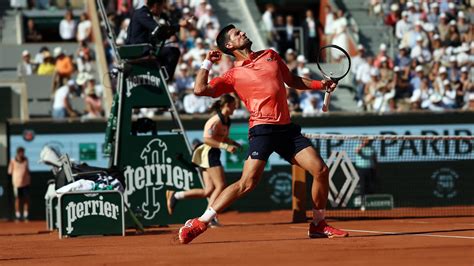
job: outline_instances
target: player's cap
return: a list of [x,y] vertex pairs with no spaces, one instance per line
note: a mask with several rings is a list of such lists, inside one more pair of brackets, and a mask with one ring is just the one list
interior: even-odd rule
[[468,72],[468,68],[465,66],[464,66],[459,70],[463,73],[467,73]]
[[373,76],[379,76],[380,73],[378,69],[376,68],[372,68],[370,71],[370,75]]
[[399,66],[395,66],[393,69],[394,72],[400,72],[401,70]]
[[187,14],[191,11],[190,10],[188,7],[184,7],[182,11],[184,15],[185,14]]
[[452,55],[449,57],[449,62],[455,62],[456,60],[456,56]]
[[407,17],[408,16],[408,12],[406,11],[404,11],[401,13],[402,17]]
[[451,9],[455,9],[456,7],[455,3],[451,2],[448,4],[448,8]]
[[445,86],[450,85],[450,81],[448,79],[444,79],[446,80],[443,80],[443,85]]
[[437,2],[435,2],[431,4],[431,8],[434,9],[435,8],[439,8],[439,6]]
[[195,42],[196,44],[200,43],[201,45],[203,43],[203,39],[199,37],[197,38],[196,38]]
[[450,26],[456,26],[456,21],[455,20],[451,20],[449,23]]
[[433,34],[433,40],[439,40],[440,38],[439,34],[435,34],[434,36]]
[[23,58],[25,56],[31,55],[30,54],[28,50],[24,50],[22,53]]
[[379,49],[382,51],[386,51],[387,47],[388,46],[384,43],[382,43],[381,45],[380,43]]
[[309,68],[306,68],[306,67],[302,69],[302,73],[303,75],[308,74],[310,74],[310,72]]
[[291,48],[290,48],[286,50],[286,54],[293,54],[296,52]]
[[403,44],[402,43],[398,46],[399,50],[403,50],[407,48],[407,47]]
[[460,18],[465,18],[465,15],[463,11],[459,11],[457,15],[459,19]]
[[439,68],[439,74],[447,73],[447,71],[446,67],[442,66]]
[[297,58],[297,62],[302,63],[306,63],[306,59],[304,55],[298,55]]
[[447,17],[446,12],[445,14],[444,12],[440,14],[440,18],[444,18],[443,19]]
[[407,7],[408,8],[414,7],[414,6],[413,2],[409,1],[409,3],[408,1],[406,5]]
[[391,11],[395,12],[399,10],[399,8],[398,4],[395,3],[390,6]]
[[360,43],[357,47],[358,50],[365,50],[365,47],[361,44]]
[[421,26],[422,24],[423,23],[419,20],[418,20],[414,22],[414,25],[417,26]]
[[71,80],[68,80],[67,85],[70,86],[74,86],[76,84],[74,80],[73,79],[69,79]]
[[211,5],[209,4],[207,4],[205,8],[207,10],[212,10],[213,9]]
[[417,42],[422,41],[423,41],[423,40],[422,36],[418,35],[416,38],[416,40]]
[[419,66],[416,66],[415,71],[418,72],[422,72],[423,71],[423,67],[421,65],[417,65]]
[[383,56],[381,59],[381,62],[387,62],[388,58],[387,60],[387,57]]

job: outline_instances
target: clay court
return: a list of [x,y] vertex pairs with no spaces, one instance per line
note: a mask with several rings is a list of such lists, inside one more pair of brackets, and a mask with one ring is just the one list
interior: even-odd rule
[[100,264],[129,265],[133,264],[180,265],[190,264],[195,265],[284,265],[474,265],[474,217],[428,218],[330,221],[332,225],[350,232],[350,237],[342,239],[307,239],[307,223],[290,223],[291,217],[290,211],[274,211],[272,212],[248,213],[227,212],[221,215],[220,220],[226,226],[218,228],[212,228],[188,245],[177,244],[173,239],[179,225],[173,225],[169,227],[148,229],[144,235],[136,235],[134,230],[127,230],[127,237],[81,237],[59,240],[57,232],[45,231],[45,221],[33,221],[26,223],[0,222],[0,265],[29,265],[33,264],[52,265],[79,265]]

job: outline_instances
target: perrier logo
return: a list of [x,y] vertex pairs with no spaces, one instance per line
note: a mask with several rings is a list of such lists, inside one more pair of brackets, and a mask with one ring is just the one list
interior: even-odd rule
[[107,201],[103,202],[103,196],[99,196],[99,200],[89,200],[78,202],[69,202],[66,207],[67,217],[67,225],[66,229],[68,234],[70,234],[74,231],[73,223],[82,218],[93,216],[101,216],[117,220],[119,213],[119,206],[113,203]]
[[126,84],[127,88],[126,89],[126,93],[127,97],[130,97],[132,93],[130,91],[136,87],[146,85],[155,87],[159,87],[161,80],[159,77],[150,74],[150,72],[145,73],[147,74],[140,75],[136,75],[130,76],[126,78]]
[[130,204],[129,197],[138,192],[146,197],[140,207],[144,214],[145,219],[150,220],[154,218],[156,214],[160,211],[161,207],[156,193],[164,188],[163,186],[173,187],[178,190],[189,190],[193,182],[193,172],[173,163],[173,159],[168,156],[168,146],[163,140],[156,138],[148,142],[140,154],[141,165],[133,167],[129,165],[125,168],[124,174],[126,182],[126,188],[124,194],[125,201]]

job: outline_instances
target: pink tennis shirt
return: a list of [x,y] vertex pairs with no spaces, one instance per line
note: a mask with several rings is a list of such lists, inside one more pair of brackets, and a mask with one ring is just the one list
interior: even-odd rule
[[215,78],[210,81],[210,85],[214,92],[213,98],[226,93],[230,93],[235,91],[240,98],[244,103],[250,114],[249,124],[249,128],[261,124],[273,124],[282,125],[290,123],[290,115],[287,100],[287,96],[284,82],[289,83],[292,79],[292,74],[286,65],[280,57],[275,51],[269,49],[256,52],[250,54],[250,59],[243,61],[237,61],[233,68],[220,77]]
[[213,116],[212,116],[205,124],[203,137],[211,138],[219,142],[224,142],[227,137],[228,137],[229,133],[229,127],[226,125],[222,124],[222,123],[218,115],[217,114]]

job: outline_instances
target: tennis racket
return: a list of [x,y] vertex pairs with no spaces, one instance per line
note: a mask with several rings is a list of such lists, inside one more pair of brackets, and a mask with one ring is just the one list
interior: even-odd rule
[[[344,49],[339,46],[331,44],[320,48],[317,60],[317,65],[325,80],[331,80],[336,83],[343,78],[350,72],[351,62],[349,54]],[[331,92],[326,91],[323,104],[322,111],[327,112],[329,107],[330,97]]]

